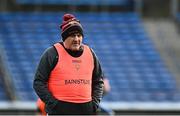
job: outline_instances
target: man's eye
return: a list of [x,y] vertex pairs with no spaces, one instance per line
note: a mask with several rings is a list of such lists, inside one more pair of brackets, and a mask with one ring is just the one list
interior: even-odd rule
[[77,34],[78,37],[82,36],[80,35],[82,34]]
[[74,33],[73,35],[72,33],[71,37],[75,37]]

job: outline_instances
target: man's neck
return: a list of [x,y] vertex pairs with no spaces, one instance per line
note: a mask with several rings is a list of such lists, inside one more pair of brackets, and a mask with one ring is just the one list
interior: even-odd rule
[[78,51],[73,51],[69,49],[67,49],[63,43],[64,42],[60,42],[60,43],[69,54],[74,57],[80,57],[82,55],[83,51],[83,47],[82,45]]

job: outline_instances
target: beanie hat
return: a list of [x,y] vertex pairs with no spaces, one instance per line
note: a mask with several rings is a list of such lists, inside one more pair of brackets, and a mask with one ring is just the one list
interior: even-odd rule
[[60,27],[61,29],[61,33],[62,39],[64,42],[66,38],[72,34],[75,33],[79,32],[83,37],[83,30],[82,25],[81,25],[79,20],[77,20],[75,16],[71,14],[65,14],[63,17],[63,19],[62,23]]

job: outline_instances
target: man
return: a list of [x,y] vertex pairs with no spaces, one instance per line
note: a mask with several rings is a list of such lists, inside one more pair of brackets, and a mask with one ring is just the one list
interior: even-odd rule
[[69,115],[74,114],[76,115],[81,114],[88,115],[95,114],[98,108],[103,92],[103,84],[104,86],[101,67],[96,55],[91,48],[86,45],[82,44],[83,36],[84,36],[83,31],[82,25],[81,25],[79,20],[77,20],[75,16],[71,14],[64,14],[62,23],[60,27],[62,32],[61,31],[62,41],[64,42],[59,42],[55,44],[49,48],[44,52],[42,56],[35,74],[35,78],[33,84],[35,91],[40,98],[45,104],[48,115],[63,114],[67,114]]

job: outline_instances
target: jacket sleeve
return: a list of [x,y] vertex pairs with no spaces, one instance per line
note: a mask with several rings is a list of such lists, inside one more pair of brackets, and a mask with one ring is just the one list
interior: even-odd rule
[[48,81],[51,70],[54,68],[55,63],[54,63],[56,59],[57,55],[57,53],[54,47],[53,46],[49,48],[43,53],[43,55],[41,57],[39,64],[36,71],[33,83],[33,87],[36,93],[39,97],[46,105],[46,110],[47,112],[57,104],[57,101],[53,96],[48,89],[47,83]]
[[99,61],[96,55],[92,49],[91,48],[92,55],[93,53],[94,63],[94,68],[92,78],[93,79],[92,82],[92,98],[95,111],[99,108],[98,107],[103,95],[103,86],[104,88],[103,78],[101,66]]

